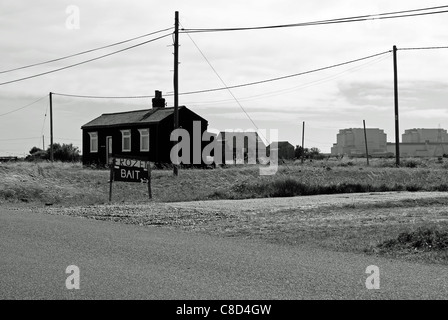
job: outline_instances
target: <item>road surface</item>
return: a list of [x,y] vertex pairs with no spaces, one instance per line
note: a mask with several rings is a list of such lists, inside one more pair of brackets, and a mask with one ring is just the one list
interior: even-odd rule
[[[347,253],[332,252],[304,246],[288,246],[271,244],[256,240],[225,238],[153,227],[147,227],[25,211],[0,209],[0,299],[448,299],[448,271],[446,266],[420,264]],[[80,289],[66,289],[66,268],[70,265],[76,265],[80,271]],[[368,265],[375,265],[379,267],[380,289],[367,289],[365,283],[368,276],[365,272]]]

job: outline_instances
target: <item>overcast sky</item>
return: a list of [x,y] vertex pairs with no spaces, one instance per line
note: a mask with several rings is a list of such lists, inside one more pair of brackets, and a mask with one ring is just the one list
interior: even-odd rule
[[[132,0],[125,1],[49,0],[1,0],[0,5],[0,71],[48,60],[109,44],[173,26],[175,10],[179,11],[181,25],[186,28],[215,28],[275,25],[380,13],[446,5],[445,1],[303,0],[150,1]],[[394,141],[393,70],[392,57],[390,53],[375,58],[307,75],[232,90],[240,106],[228,91],[223,91],[181,96],[178,101],[209,121],[209,129],[256,129],[242,109],[244,109],[259,129],[278,129],[279,140],[287,140],[296,145],[301,143],[302,121],[306,122],[305,147],[317,147],[328,153],[340,129],[361,127],[364,119],[368,128],[383,128],[390,143]],[[225,83],[229,86],[283,76],[328,66],[390,50],[394,44],[399,48],[448,45],[448,12],[437,15],[317,26],[213,33],[192,33],[191,37]],[[13,111],[53,92],[71,94],[109,96],[153,95],[156,89],[167,95],[173,91],[173,42],[170,36],[160,40],[89,63],[43,76],[0,86],[0,115]],[[448,49],[440,50],[398,51],[400,110],[400,134],[411,127],[448,128],[447,102],[448,98]],[[151,99],[99,100],[54,96],[54,142],[72,143],[81,148],[81,126],[103,113],[150,108]],[[49,128],[48,97],[17,112],[0,116],[0,155],[25,155],[34,146],[42,147],[42,133],[49,145]],[[184,92],[223,87],[221,81],[187,35],[182,32],[180,40],[179,92]],[[153,38],[149,36],[129,43],[69,59],[0,75],[0,83],[36,74],[86,60]],[[66,12],[68,6],[76,6],[80,12],[79,29],[67,28],[67,20],[71,15]],[[168,106],[173,106],[173,96],[166,96]]]

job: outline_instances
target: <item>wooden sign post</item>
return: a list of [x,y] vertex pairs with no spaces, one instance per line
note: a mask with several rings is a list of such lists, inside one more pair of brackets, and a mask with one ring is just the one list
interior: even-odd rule
[[111,202],[112,196],[112,189],[114,177],[114,170],[115,164],[115,160],[114,158],[111,166],[110,169],[110,180],[109,197],[109,202]]
[[110,179],[109,202],[110,202],[112,198],[112,185],[113,181],[133,182],[144,183],[148,184],[148,191],[149,199],[152,199],[151,182],[151,171],[150,162],[146,160],[140,159],[130,158],[127,156],[114,156],[112,164],[110,174]]

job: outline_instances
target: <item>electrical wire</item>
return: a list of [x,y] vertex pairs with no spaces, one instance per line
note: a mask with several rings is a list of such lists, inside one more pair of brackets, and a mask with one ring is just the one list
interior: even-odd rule
[[[83,95],[69,94],[61,93],[57,93],[53,92],[53,95],[80,98],[105,99],[125,99],[148,98],[153,98],[153,96],[146,95],[126,96],[103,96]],[[269,79],[251,83],[238,85],[229,87],[230,88],[245,86],[277,80],[283,79],[283,77],[279,77],[277,78]],[[227,88],[223,88],[207,89],[206,90],[196,91],[191,92],[179,93],[179,95],[184,95],[196,93],[208,92],[213,91],[224,90]],[[171,91],[164,95],[167,96],[172,96],[174,95]],[[361,58],[353,61],[354,62],[366,59],[370,57]],[[224,100],[218,102],[233,101],[234,99]],[[294,74],[296,75],[285,76],[285,78],[294,76],[302,74]],[[365,65],[360,66],[352,68],[353,69],[360,68]],[[309,84],[321,81],[322,80],[317,80],[319,81],[314,81]],[[344,71],[340,74],[347,72],[351,69]],[[321,68],[316,71],[324,70],[324,68]],[[307,86],[308,84],[297,87],[300,88],[303,86]],[[303,73],[304,74],[309,73],[312,71]],[[344,64],[351,63],[352,62],[348,62]],[[387,51],[387,53],[392,51]],[[370,62],[365,64],[370,64]],[[330,66],[329,68],[334,66]]]
[[[253,82],[240,84],[232,86],[185,92],[179,93],[179,95],[187,95],[211,92],[248,86],[260,84],[295,77],[320,71],[345,65],[387,54],[392,52],[392,50],[388,50],[383,52],[368,56],[325,67],[294,74],[273,78]],[[55,95],[70,97],[82,98],[105,99],[128,99],[149,98],[153,98],[153,96],[147,95],[123,96],[104,96],[82,95],[59,93],[52,93]],[[339,75],[354,69],[357,69],[375,62],[382,60],[384,57],[371,62],[369,62],[363,65],[352,68],[332,76],[319,80],[314,81],[303,85],[287,89],[279,90],[280,91],[305,88],[316,83],[324,82],[328,79],[333,79]],[[412,50],[435,49],[448,49],[448,47],[438,47],[432,46],[434,47],[401,48],[397,48],[397,50]],[[222,102],[233,101],[234,99],[226,100],[203,102],[205,103],[218,103]],[[268,95],[269,93],[244,98],[243,99],[261,96],[264,95]],[[165,96],[172,96],[175,94],[169,91]],[[276,91],[270,92],[275,94]]]
[[0,141],[11,141],[26,140],[30,140],[39,138],[41,137],[29,137],[25,138],[21,138],[7,139],[0,139]]
[[186,29],[182,28],[181,31],[185,33],[212,32],[257,30],[280,28],[298,27],[331,24],[340,23],[355,22],[373,20],[377,20],[399,18],[407,17],[428,15],[448,12],[448,10],[437,11],[433,12],[413,13],[411,12],[416,12],[448,8],[448,6],[439,6],[433,7],[399,11],[393,12],[376,14],[332,19],[308,22],[278,25],[250,27],[222,28],[196,28]]
[[28,65],[20,67],[2,71],[0,71],[0,74],[11,72],[28,68],[36,66],[50,63],[59,61],[73,57],[96,51],[107,48],[122,44],[136,40],[142,38],[162,32],[172,29],[173,29],[173,27],[169,27],[171,28],[168,28],[157,31],[150,33],[145,34],[140,36],[125,40],[121,41],[108,45],[103,46],[88,50],[73,54],[54,59],[41,62]]
[[411,48],[413,47],[409,48],[397,48],[397,50],[424,50],[441,49],[448,49],[448,46],[442,46],[436,47],[438,46],[435,46],[431,47],[417,47]]
[[[202,51],[198,46],[191,36],[187,33],[187,35],[193,43],[202,56],[219,79],[225,87],[224,89],[227,89],[230,94],[237,103],[242,110],[255,127],[256,128],[258,129],[258,127],[247,112],[246,111],[236,97],[232,92],[230,89],[232,87],[229,87],[215,69]],[[268,141],[265,137],[264,140]]]
[[[339,78],[343,76],[347,73],[350,73],[359,70],[377,63],[388,57],[386,56],[382,56],[372,61],[370,61],[361,65],[353,67],[333,75],[320,79],[299,85],[288,88],[267,92],[261,94],[244,97],[239,99],[241,101],[247,101],[256,100],[262,98],[275,96],[294,92],[298,90],[310,87],[317,85]],[[194,102],[185,102],[186,105],[193,104],[199,105],[208,104],[206,105],[215,104],[219,104],[229,102],[234,100],[232,99],[227,99],[223,100],[208,101]]]
[[58,140],[74,141],[82,141],[82,139],[77,138],[79,139],[65,138],[57,137]]
[[[355,59],[340,63],[303,72],[293,74],[269,79],[252,82],[236,85],[217,88],[209,89],[194,91],[179,93],[179,95],[186,95],[202,93],[218,91],[244,87],[248,86],[261,84],[276,81],[308,74],[333,68],[372,58],[392,52],[392,50],[388,50],[383,52],[356,59]],[[164,96],[173,96],[173,93],[168,93]]]
[[70,68],[100,59],[109,56],[125,51],[130,49],[135,48],[154,41],[164,38],[171,35],[171,33],[170,33],[159,37],[139,43],[135,45],[131,46],[103,55],[77,63],[63,67],[44,72],[30,76],[13,80],[0,83],[0,85],[4,85],[21,81],[29,79],[48,74]]
[[[266,146],[270,145],[270,142],[263,133],[262,133],[257,125],[244,108],[241,103],[238,99],[233,93],[219,74],[196,43],[189,34],[187,34],[190,39],[213,71],[219,79],[227,89],[227,90],[244,113],[257,130],[257,136],[261,136],[264,141],[262,142],[266,142]],[[289,165],[285,164],[288,169],[290,170]]]
[[4,116],[18,111],[26,108],[38,102],[47,97],[49,96],[47,95],[44,96],[36,100],[35,101],[24,106],[10,111],[2,114],[0,114],[0,116]]
[[54,93],[54,92],[51,94],[55,95],[68,97],[83,98],[102,99],[132,99],[149,98],[153,98],[153,96],[146,95],[132,96],[103,96],[83,95],[68,94],[60,93]]
[[45,112],[44,117],[43,123],[41,131],[41,137],[43,134],[45,125],[47,114],[48,108],[48,104],[47,104]]

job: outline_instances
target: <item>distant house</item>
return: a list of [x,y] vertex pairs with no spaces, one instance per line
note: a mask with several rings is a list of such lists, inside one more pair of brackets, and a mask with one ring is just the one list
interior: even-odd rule
[[[103,114],[82,126],[83,144],[83,165],[93,164],[104,165],[109,164],[113,156],[122,155],[143,158],[147,158],[149,161],[157,163],[171,163],[170,156],[170,152],[175,143],[170,140],[170,136],[174,126],[174,108],[169,108],[165,107],[165,101],[160,91],[156,91],[155,98],[152,99],[152,108],[148,109],[124,112]],[[200,121],[201,127],[201,134],[207,130],[208,122],[203,118],[184,106],[179,106],[179,126],[189,132],[191,137],[193,137],[193,121]],[[190,143],[193,144],[192,138]]]
[[216,142],[222,147],[222,158],[220,163],[243,163],[258,162],[261,157],[266,157],[266,146],[259,136],[257,132],[229,132],[225,131],[219,133]]
[[[295,149],[293,145],[287,141],[278,141],[277,144],[278,159],[294,159],[295,155]],[[268,149],[268,154],[270,153],[272,146],[273,148],[273,143],[272,143],[267,147]]]

